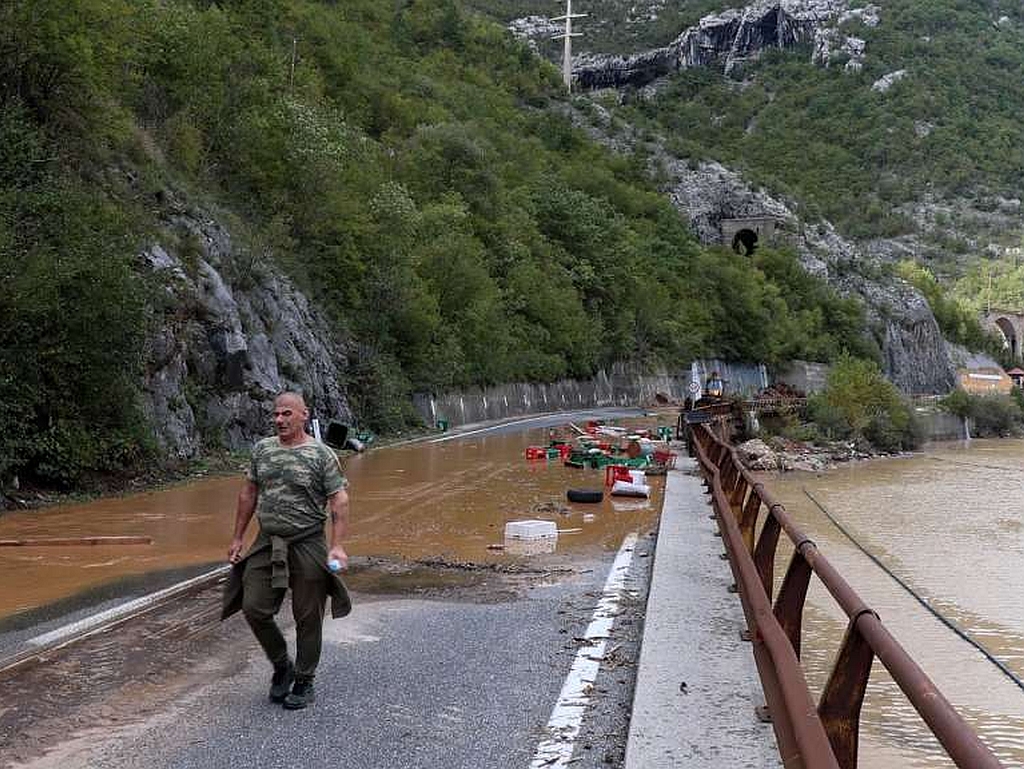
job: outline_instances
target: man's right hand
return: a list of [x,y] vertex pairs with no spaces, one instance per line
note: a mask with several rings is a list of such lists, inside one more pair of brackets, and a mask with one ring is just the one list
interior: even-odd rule
[[232,541],[228,551],[228,561],[233,564],[238,562],[241,558],[243,547],[243,542],[241,538],[234,538]]

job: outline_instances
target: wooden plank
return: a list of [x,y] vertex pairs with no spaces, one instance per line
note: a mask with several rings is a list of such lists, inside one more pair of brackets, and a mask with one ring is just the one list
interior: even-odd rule
[[41,547],[58,546],[105,545],[152,545],[152,538],[147,536],[127,536],[98,536],[76,537],[54,537],[11,539],[0,539],[0,547],[25,546]]

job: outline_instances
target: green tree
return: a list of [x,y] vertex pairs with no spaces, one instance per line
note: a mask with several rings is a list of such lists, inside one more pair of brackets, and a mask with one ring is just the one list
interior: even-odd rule
[[904,401],[898,390],[887,380],[873,361],[844,356],[833,365],[829,373],[825,390],[810,397],[808,407],[813,420],[832,437],[848,439],[873,446],[884,451],[892,451],[911,448],[918,442],[917,430],[910,407]]

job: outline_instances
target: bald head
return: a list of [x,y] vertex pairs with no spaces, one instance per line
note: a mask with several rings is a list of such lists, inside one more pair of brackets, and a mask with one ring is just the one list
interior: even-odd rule
[[278,437],[282,444],[287,446],[301,444],[307,439],[304,429],[308,416],[308,411],[303,396],[295,392],[289,391],[280,394],[275,398],[273,416],[275,428]]
[[285,403],[294,408],[296,407],[305,409],[306,405],[302,394],[294,391],[283,391],[275,399],[275,408],[278,404]]

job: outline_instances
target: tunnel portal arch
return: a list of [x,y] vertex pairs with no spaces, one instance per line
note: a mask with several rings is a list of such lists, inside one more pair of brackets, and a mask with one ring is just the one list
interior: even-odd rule
[[998,317],[994,322],[996,327],[1002,335],[1005,345],[1010,351],[1014,359],[1020,358],[1019,339],[1013,324],[1010,320],[1004,317]]
[[1003,341],[1007,350],[1011,353],[1013,360],[1022,361],[1022,340],[1024,340],[1024,312],[1001,310],[991,310],[982,314],[981,319],[983,327],[998,334]]
[[751,216],[742,218],[724,218],[720,220],[719,225],[722,238],[720,242],[724,245],[729,246],[737,253],[750,256],[759,245],[772,242],[775,238],[776,232],[780,227],[780,222],[774,216]]
[[738,231],[733,238],[731,246],[733,251],[741,255],[749,256],[753,254],[757,246],[758,240],[758,234],[752,230],[744,228]]

